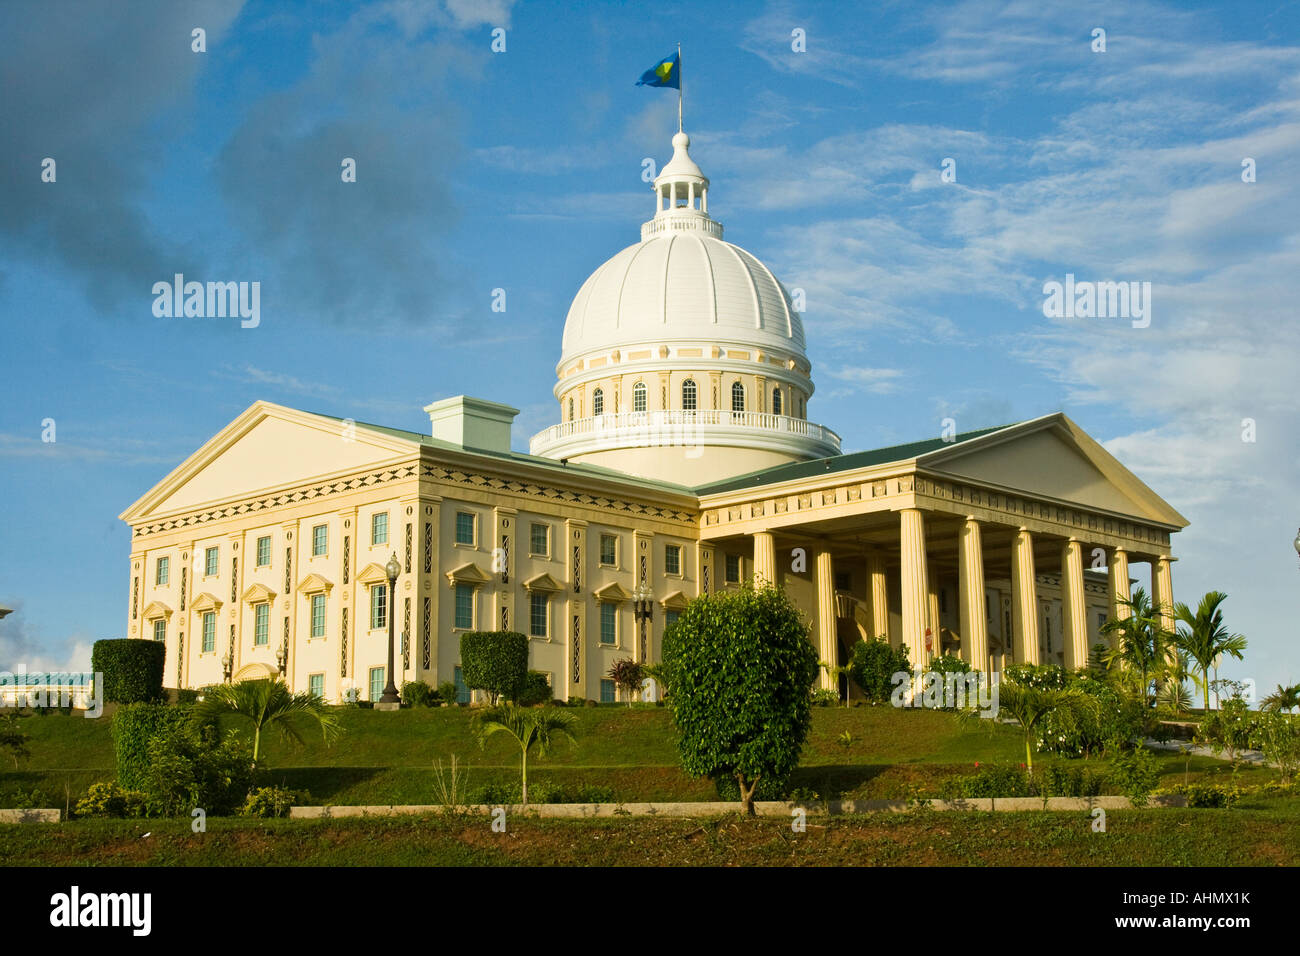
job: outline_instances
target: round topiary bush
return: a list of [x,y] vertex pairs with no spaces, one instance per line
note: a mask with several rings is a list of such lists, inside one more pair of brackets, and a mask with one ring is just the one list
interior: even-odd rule
[[164,643],[141,639],[107,639],[94,642],[92,651],[91,668],[94,673],[103,675],[103,701],[127,704],[163,700],[163,671],[166,647]]

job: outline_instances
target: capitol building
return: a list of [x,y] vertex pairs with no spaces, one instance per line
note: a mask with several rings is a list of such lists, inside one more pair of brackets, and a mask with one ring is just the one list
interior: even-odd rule
[[[689,136],[676,133],[671,160],[654,181],[654,215],[641,226],[640,240],[612,256],[580,286],[568,312],[556,374],[556,423],[530,438],[529,454],[512,451],[513,407],[464,395],[428,404],[429,431],[413,432],[255,402],[120,515],[130,526],[127,635],[166,644],[165,685],[187,688],[282,673],[293,690],[376,701],[386,683],[390,615],[397,635],[394,681],[454,682],[468,701],[459,666],[460,635],[469,630],[510,629],[529,636],[531,668],[547,674],[556,698],[616,699],[609,668],[618,659],[658,662],[664,631],[692,598],[758,579],[782,586],[804,613],[821,660],[843,665],[860,639],[880,637],[907,648],[914,667],[947,652],[986,672],[1017,661],[1081,666],[1140,569],[1156,605],[1172,605],[1171,536],[1188,522],[1064,414],[846,455],[834,430],[812,420],[814,384],[802,320],[785,288],[760,259],[723,238],[723,225],[710,214],[710,182],[689,154]],[[401,571],[392,589],[384,566],[395,555]]]

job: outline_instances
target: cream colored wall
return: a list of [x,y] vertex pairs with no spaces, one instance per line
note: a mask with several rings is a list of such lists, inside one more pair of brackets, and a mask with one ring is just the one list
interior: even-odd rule
[[569,400],[574,399],[574,418],[580,419],[593,416],[595,389],[602,389],[604,397],[604,414],[634,412],[634,388],[639,381],[647,386],[647,411],[682,410],[682,386],[689,378],[697,384],[697,410],[732,410],[731,393],[733,383],[740,382],[745,390],[745,411],[772,412],[772,391],[779,387],[783,394],[783,415],[802,418],[799,400],[808,398],[807,381],[776,366],[757,372],[645,369],[637,371],[616,371],[607,376],[577,385],[562,392],[560,398],[561,421],[569,421]]
[[628,474],[690,486],[702,485],[720,479],[800,460],[789,454],[756,448],[742,448],[708,445],[692,446],[653,446],[613,449],[572,456],[571,460],[613,469]]

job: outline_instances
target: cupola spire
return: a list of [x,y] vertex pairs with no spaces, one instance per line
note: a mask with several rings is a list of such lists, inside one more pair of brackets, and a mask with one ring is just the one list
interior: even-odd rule
[[722,225],[708,215],[708,195],[710,182],[689,154],[690,136],[680,129],[672,138],[673,156],[653,182],[656,195],[656,209],[654,218],[642,225],[642,241],[669,231],[692,231],[721,239],[723,231]]

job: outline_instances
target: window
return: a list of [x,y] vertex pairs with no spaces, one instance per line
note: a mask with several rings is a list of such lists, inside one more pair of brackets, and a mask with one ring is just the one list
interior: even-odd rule
[[647,390],[644,383],[639,382],[634,385],[633,394],[633,412],[645,412],[647,409]]
[[778,415],[782,415],[782,394],[780,389],[776,388],[773,392],[772,409],[773,414]]
[[743,412],[745,409],[745,397],[743,385],[738,381],[732,384],[731,392],[732,412]]
[[568,403],[568,420],[573,422],[575,414],[575,405],[574,400],[571,396]]
[[259,537],[257,540],[256,549],[256,566],[261,567],[265,567],[271,565],[271,535]]
[[377,701],[382,697],[385,680],[385,667],[372,667],[369,671],[369,688],[370,694],[369,698],[372,702]]
[[617,536],[610,534],[600,534],[600,565],[612,567],[617,565]]
[[311,595],[311,638],[324,638],[325,632],[326,596],[322,593]]
[[799,417],[801,418],[805,417],[805,402],[804,398],[800,395],[799,402]]
[[216,547],[208,547],[205,552],[205,576],[214,576],[218,574],[219,549]]
[[730,554],[725,556],[725,583],[732,584],[739,583],[741,573],[739,556]]
[[166,623],[165,619],[158,619],[153,622],[153,640],[160,642],[165,642],[166,630]]
[[549,594],[535,591],[530,593],[530,636],[545,638],[548,633],[548,622]]
[[539,523],[532,523],[530,527],[530,554],[540,556],[549,556],[549,526]]
[[160,586],[169,584],[169,557],[159,557],[156,562],[155,584]]
[[601,703],[612,703],[616,702],[616,687],[615,682],[611,679],[602,678],[600,682],[600,699]]
[[269,642],[269,615],[270,607],[269,603],[264,602],[255,605],[254,610],[255,615],[254,628],[254,646],[267,646]]
[[320,698],[324,697],[324,673],[309,674],[309,693]]
[[1099,631],[1107,622],[1108,618],[1106,612],[1097,612],[1097,624]]
[[371,537],[371,545],[388,544],[388,512],[382,513],[377,513],[372,516]]
[[677,610],[670,609],[665,611],[665,626],[670,627],[675,624],[679,620],[681,612]]
[[211,611],[203,613],[202,624],[202,653],[211,653],[215,651],[215,641],[216,613]]
[[468,704],[471,700],[471,694],[470,690],[464,681],[462,669],[459,665],[454,668],[454,681],[456,689],[457,704]]
[[454,605],[454,627],[461,629],[472,629],[474,625],[474,590],[471,585],[459,583],[455,586]]
[[375,584],[370,587],[370,626],[371,630],[384,628],[388,626],[387,612],[388,600],[388,589],[386,584]]
[[455,541],[457,545],[473,547],[475,543],[475,515],[467,512],[456,512]]
[[681,575],[681,547],[677,545],[665,545],[664,569],[666,574],[677,575]]
[[327,554],[328,537],[328,526],[323,524],[312,527],[312,556],[323,556]]
[[692,411],[697,409],[697,389],[696,384],[692,379],[687,379],[682,386],[682,409]]
[[602,388],[596,388],[593,394],[593,402],[592,407],[594,416],[599,416],[603,414],[604,406],[604,398]]
[[604,645],[615,645],[617,641],[617,605],[603,601],[600,605],[600,643]]

